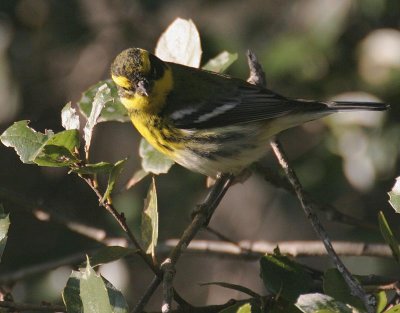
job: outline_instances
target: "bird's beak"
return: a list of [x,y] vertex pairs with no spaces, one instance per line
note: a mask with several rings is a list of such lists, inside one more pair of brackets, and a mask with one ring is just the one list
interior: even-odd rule
[[149,92],[146,87],[149,85],[145,83],[147,82],[141,81],[139,81],[136,87],[136,92],[143,96],[149,97],[147,96],[149,96]]

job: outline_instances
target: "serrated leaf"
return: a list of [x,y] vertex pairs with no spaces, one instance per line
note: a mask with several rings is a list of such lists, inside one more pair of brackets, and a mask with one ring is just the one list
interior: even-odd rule
[[48,132],[45,134],[36,131],[29,127],[28,128],[29,121],[24,120],[16,122],[2,133],[0,139],[5,146],[14,148],[23,163],[32,164],[34,160],[40,151],[42,147],[45,143],[53,134],[52,132]]
[[316,293],[308,294],[300,295],[297,300],[295,304],[302,312],[307,313],[358,313],[359,311],[344,304],[336,300],[329,296],[322,294]]
[[8,236],[8,232],[10,224],[9,214],[5,214],[4,211],[3,205],[1,203],[0,206],[0,262],[6,245]]
[[252,297],[256,298],[260,298],[261,296],[255,292],[248,288],[243,286],[229,283],[223,282],[210,282],[206,283],[201,283],[200,286],[205,286],[214,285],[238,291],[246,294]]
[[79,132],[76,130],[68,130],[55,134],[51,131],[46,131],[45,134],[37,132],[28,126],[29,122],[25,120],[17,122],[10,127],[1,135],[0,139],[6,146],[13,147],[19,156],[22,162],[29,164],[35,163],[41,166],[46,166],[57,167],[68,166],[78,161],[74,153],[75,148],[79,147]]
[[64,106],[64,107],[61,112],[61,114],[62,126],[67,130],[75,129],[78,130],[80,129],[80,123],[78,114],[76,114],[76,109],[71,107],[71,101]]
[[350,290],[347,284],[338,270],[334,268],[331,268],[326,271],[323,278],[323,287],[325,294],[334,298],[334,299],[346,304],[350,304],[352,306],[362,310],[365,308],[362,302],[359,298],[352,295]]
[[87,154],[90,147],[93,130],[98,121],[100,114],[105,106],[105,104],[113,99],[111,95],[111,91],[107,84],[104,84],[99,87],[93,100],[92,105],[91,111],[84,128],[85,150]]
[[98,162],[100,163],[88,164],[84,164],[86,165],[78,168],[72,168],[72,171],[81,174],[93,175],[96,174],[109,174],[114,166],[114,164],[106,162]]
[[384,215],[382,211],[380,211],[378,215],[378,218],[380,230],[383,237],[385,241],[389,246],[392,252],[393,256],[396,260],[398,262],[400,262],[400,252],[399,243],[397,239],[395,237]]
[[142,180],[149,175],[149,173],[142,169],[136,171],[126,185],[126,188],[127,190],[131,188]]
[[63,300],[68,313],[75,313],[79,312],[90,313],[128,313],[128,307],[126,301],[120,291],[115,288],[112,284],[102,277],[96,274],[90,265],[88,260],[85,268],[78,271],[73,271],[62,294]]
[[141,236],[143,247],[147,254],[151,254],[154,258],[155,254],[155,249],[157,244],[158,238],[158,212],[157,197],[155,180],[153,176],[152,182],[149,188],[147,196],[144,203],[144,209],[142,213],[141,228]]
[[100,81],[100,82],[92,86],[87,90],[83,94],[81,98],[77,104],[81,112],[87,119],[90,115],[94,98],[100,86],[106,84],[110,90],[112,101],[107,102],[102,110],[98,119],[97,123],[108,121],[113,121],[124,122],[129,121],[128,112],[120,101],[115,83],[111,79]]
[[157,150],[152,146],[142,137],[140,144],[139,149],[139,154],[142,159],[141,165],[144,171],[158,175],[158,174],[167,173],[174,163],[175,162]]
[[94,254],[90,257],[90,263],[91,263],[93,267],[115,261],[127,256],[130,255],[136,254],[138,250],[119,246],[107,246],[109,247],[104,247],[100,249]]
[[285,256],[277,254],[272,255],[266,255],[262,257],[260,261],[261,269],[261,274],[265,287],[271,292],[289,301],[295,301],[300,294],[306,293],[311,289],[313,282],[311,275],[299,264]]
[[198,68],[200,64],[202,52],[200,38],[198,31],[194,23],[190,20],[186,20],[178,17],[174,22],[170,24],[166,30],[161,36],[158,41],[155,51],[156,56],[165,61],[177,63],[193,67]]
[[124,164],[125,163],[127,159],[123,159],[125,160],[119,160],[119,161],[115,163],[110,172],[108,180],[107,187],[102,199],[102,203],[103,202],[107,199],[111,204],[111,198],[110,196],[114,188],[116,180],[122,172]]
[[238,58],[238,54],[236,53],[230,53],[226,51],[223,51],[215,57],[214,58],[209,60],[203,67],[204,70],[213,71],[213,72],[222,73],[234,63]]
[[400,213],[400,177],[398,177],[397,176],[396,181],[391,191],[388,193],[389,197],[389,202],[396,212],[396,213]]

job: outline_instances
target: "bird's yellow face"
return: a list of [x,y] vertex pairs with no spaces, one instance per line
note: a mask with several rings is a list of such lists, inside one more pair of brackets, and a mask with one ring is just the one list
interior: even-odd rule
[[152,54],[145,50],[137,48],[129,48],[120,53],[115,59],[111,67],[111,75],[118,88],[120,99],[128,111],[138,110],[143,111],[152,111],[156,112],[161,106],[166,96],[172,88],[173,82],[170,68],[167,64]]

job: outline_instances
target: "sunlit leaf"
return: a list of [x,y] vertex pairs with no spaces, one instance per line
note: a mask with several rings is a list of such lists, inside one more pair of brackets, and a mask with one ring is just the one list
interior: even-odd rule
[[139,154],[142,159],[141,165],[144,171],[152,173],[157,175],[163,173],[167,173],[171,167],[175,162],[157,150],[152,146],[142,137],[140,144],[139,150]]
[[239,54],[235,53],[230,53],[226,51],[223,51],[215,57],[214,58],[209,60],[203,67],[203,69],[210,71],[221,73],[222,73],[237,60]]
[[154,177],[153,177],[144,205],[144,209],[142,214],[141,229],[141,235],[143,246],[147,254],[151,254],[154,258],[155,254],[155,249],[157,244],[158,238],[158,212],[157,197],[155,181]]
[[80,123],[78,114],[76,113],[76,109],[71,107],[71,101],[64,106],[64,107],[61,112],[61,114],[62,126],[67,130],[75,129],[79,130],[80,126]]
[[378,213],[378,217],[379,225],[381,233],[385,241],[389,246],[392,252],[394,258],[399,262],[400,262],[400,252],[399,243],[392,231],[382,211]]
[[14,148],[23,163],[28,163],[32,164],[34,160],[41,150],[42,146],[45,144],[48,139],[54,135],[51,131],[47,131],[46,134],[41,133],[36,131],[29,127],[28,128],[29,121],[24,120],[13,123],[14,124],[4,131],[0,138],[2,142],[5,146]]
[[4,209],[2,205],[0,203],[0,262],[7,242],[8,234],[7,236],[8,232],[10,223],[9,215],[4,213]]
[[91,141],[93,130],[98,121],[100,114],[104,107],[106,103],[111,101],[112,99],[111,95],[111,91],[107,84],[103,84],[103,85],[99,87],[97,92],[92,103],[92,107],[91,111],[84,128],[85,149],[86,153],[88,153]]
[[107,187],[102,199],[102,203],[103,202],[107,199],[111,204],[111,200],[110,196],[114,188],[116,180],[122,172],[124,164],[125,163],[127,159],[123,159],[125,160],[119,160],[119,161],[115,163],[110,172],[108,180]]
[[344,303],[349,304],[357,308],[361,309],[365,308],[362,302],[358,297],[353,296],[350,289],[340,273],[337,269],[331,268],[326,271],[323,278],[323,287],[325,294],[334,298],[334,299]]
[[149,173],[142,169],[140,169],[136,171],[126,185],[126,189],[129,189],[135,185],[149,175]]
[[400,177],[397,177],[396,180],[395,184],[392,189],[388,194],[389,194],[389,202],[394,209],[397,213],[400,213]]
[[304,294],[299,296],[295,304],[302,312],[307,313],[358,313],[359,311],[344,304],[336,300],[329,296],[322,294],[316,293],[311,294]]
[[305,270],[303,266],[285,256],[277,254],[272,255],[266,255],[262,257],[260,261],[261,269],[261,274],[265,287],[271,292],[289,301],[295,301],[299,295],[309,292],[313,283],[311,275]]
[[53,167],[68,166],[78,161],[77,157],[74,154],[74,150],[79,147],[79,131],[74,129],[65,131],[55,134],[51,131],[46,131],[45,134],[37,132],[28,126],[28,121],[20,121],[15,123],[10,127],[1,135],[0,139],[6,146],[13,147],[19,156],[22,162],[30,164],[35,163],[42,166],[51,166]]
[[120,291],[115,288],[112,284],[102,277],[96,274],[87,260],[86,267],[77,271],[73,271],[62,294],[63,300],[68,313],[76,313],[80,312],[89,313],[128,313],[128,307],[126,301]]
[[111,79],[107,79],[109,80],[102,81],[92,86],[87,90],[83,94],[81,98],[77,103],[79,108],[81,112],[87,119],[90,115],[94,98],[100,86],[106,84],[110,90],[112,101],[107,102],[101,112],[100,116],[97,121],[98,123],[106,121],[113,121],[124,122],[129,121],[129,118],[126,109],[120,101],[115,83]]
[[162,60],[171,62],[178,63],[197,68],[199,67],[202,53],[200,38],[198,31],[195,25],[192,21],[179,18],[177,18],[174,22],[170,24],[166,30],[159,39],[154,53]]

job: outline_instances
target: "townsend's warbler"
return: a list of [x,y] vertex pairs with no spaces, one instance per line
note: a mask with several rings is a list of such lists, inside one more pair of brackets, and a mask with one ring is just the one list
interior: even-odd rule
[[214,177],[219,173],[229,173],[236,174],[265,154],[267,141],[270,137],[288,128],[340,111],[367,110],[385,110],[388,105],[372,102],[323,102],[307,100],[289,99],[269,90],[229,76],[163,61],[147,51],[139,48],[131,48],[119,53],[111,67],[112,77],[118,88],[121,101],[128,111],[131,121],[145,139],[158,150],[188,169]]

